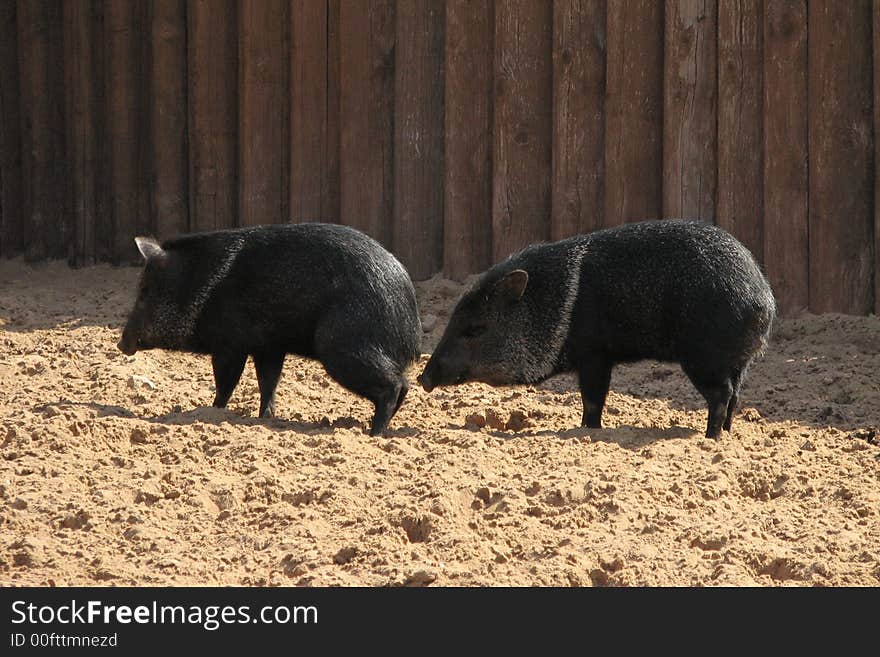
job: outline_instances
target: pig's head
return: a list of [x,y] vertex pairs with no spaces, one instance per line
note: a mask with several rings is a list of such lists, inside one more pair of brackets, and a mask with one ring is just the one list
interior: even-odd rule
[[535,329],[533,299],[526,293],[529,287],[529,275],[523,268],[500,272],[493,269],[488,272],[461,299],[455,308],[443,336],[418,381],[429,393],[434,387],[460,384],[469,381],[479,381],[494,385],[534,382],[546,377],[545,356],[546,342]]
[[123,331],[122,336],[117,346],[125,354],[132,355],[138,351],[155,348],[179,348],[183,339],[181,328],[180,313],[175,297],[175,290],[180,286],[174,284],[180,277],[174,252],[166,251],[154,238],[144,237],[135,237],[138,249],[145,260],[145,266],[139,282],[137,298]]

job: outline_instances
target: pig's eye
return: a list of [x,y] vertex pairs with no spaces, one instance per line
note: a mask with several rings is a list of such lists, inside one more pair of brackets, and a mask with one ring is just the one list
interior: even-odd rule
[[481,335],[486,331],[486,325],[470,325],[465,327],[462,331],[462,336],[466,338],[475,338]]

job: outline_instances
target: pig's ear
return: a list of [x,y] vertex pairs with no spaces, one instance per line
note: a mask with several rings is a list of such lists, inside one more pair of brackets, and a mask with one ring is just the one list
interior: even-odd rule
[[163,258],[166,253],[154,238],[138,236],[135,240],[138,249],[144,259],[148,261],[155,258]]
[[496,283],[495,289],[505,298],[511,301],[518,301],[523,295],[527,285],[529,276],[525,270],[517,269],[508,273]]

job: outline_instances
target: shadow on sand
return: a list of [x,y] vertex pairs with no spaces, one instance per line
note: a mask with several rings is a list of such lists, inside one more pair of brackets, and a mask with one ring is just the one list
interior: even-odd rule
[[[587,438],[594,442],[602,442],[613,443],[627,449],[637,450],[658,441],[703,437],[703,432],[691,428],[675,426],[665,428],[643,427],[638,427],[627,425],[623,425],[616,427],[598,429],[594,428],[578,427],[561,431],[548,430],[520,431],[514,433],[497,431],[488,431],[489,435],[507,440],[529,437],[540,437],[545,436],[566,439],[582,439]],[[467,429],[464,426],[454,428]]]
[[[136,419],[158,424],[174,426],[185,426],[200,423],[215,425],[229,424],[236,426],[261,426],[281,432],[292,432],[308,435],[330,435],[337,429],[353,429],[368,433],[368,422],[349,417],[341,417],[331,421],[312,422],[277,418],[261,418],[250,416],[244,416],[233,410],[210,407],[197,407],[185,411],[181,410],[153,416],[141,416],[122,406],[89,402],[78,402],[66,399],[38,405],[32,409],[38,413],[45,413],[51,409],[66,406],[86,408],[96,411],[98,417],[117,417],[127,419]],[[418,428],[403,426],[385,432],[385,438],[412,438],[419,434]]]

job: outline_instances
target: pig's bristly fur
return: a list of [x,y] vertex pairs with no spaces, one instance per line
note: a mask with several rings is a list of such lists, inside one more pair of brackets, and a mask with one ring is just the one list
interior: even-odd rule
[[[474,379],[494,384],[539,382],[554,374],[572,370],[580,373],[585,425],[598,427],[614,364],[649,358],[679,363],[710,405],[708,435],[717,436],[722,427],[729,429],[739,390],[750,361],[765,348],[776,312],[772,291],[750,252],[726,231],[699,221],[668,220],[634,223],[550,243],[531,245],[488,270],[458,302],[443,337],[420,379],[427,389]],[[508,299],[500,282],[517,270],[527,272],[528,283],[520,298]]]
[[413,285],[404,267],[376,241],[350,227],[314,223],[264,226],[182,236],[162,242],[161,248],[143,239],[138,245],[147,259],[136,303],[123,332],[119,347],[128,353],[154,347],[211,354],[217,388],[214,405],[224,407],[237,383],[248,355],[253,358],[261,391],[261,415],[273,414],[274,393],[285,355],[291,353],[319,360],[333,378],[350,390],[371,400],[376,406],[372,430],[381,433],[406,396],[405,369],[419,357],[420,324]]

